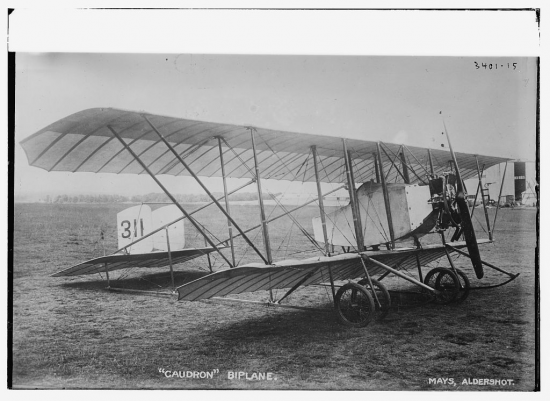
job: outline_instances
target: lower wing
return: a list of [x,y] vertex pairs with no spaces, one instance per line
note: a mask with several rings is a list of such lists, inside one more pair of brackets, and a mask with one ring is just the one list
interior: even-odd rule
[[[298,284],[304,286],[329,282],[331,275],[334,281],[358,278],[364,274],[360,253],[348,253],[329,257],[316,257],[300,261],[294,260],[286,260],[272,265],[250,264],[213,273],[183,285],[177,288],[179,300],[193,301],[232,294],[237,294],[262,290],[290,288]],[[417,254],[421,265],[425,265],[440,258],[445,255],[445,247],[441,245],[429,245],[420,249],[412,248],[405,248],[389,251],[376,251],[368,252],[368,257],[398,270],[411,268],[417,265]],[[388,271],[370,261],[364,260],[370,275],[375,275]],[[458,249],[466,247],[466,242],[454,242],[453,246]],[[488,242],[482,239],[479,243]]]
[[[53,274],[52,277],[71,276],[83,275],[136,267],[161,267],[169,265],[170,261],[168,252],[163,251],[156,252],[133,254],[118,254],[101,257],[89,260]],[[208,247],[206,248],[192,248],[171,252],[172,264],[182,263],[210,253],[215,249]]]

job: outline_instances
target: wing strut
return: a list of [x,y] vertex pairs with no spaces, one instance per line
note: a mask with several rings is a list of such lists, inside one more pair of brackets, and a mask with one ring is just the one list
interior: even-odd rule
[[390,206],[389,196],[386,182],[386,178],[384,174],[381,152],[380,142],[377,142],[377,150],[378,160],[380,167],[380,173],[382,184],[384,200],[387,219],[390,234],[391,244],[391,249],[395,249],[395,238],[394,234],[393,223]]
[[110,280],[109,275],[108,264],[109,263],[105,262],[105,270],[107,282],[107,288],[110,288]]
[[[405,184],[410,184],[410,180],[409,177],[407,164],[404,149],[404,145],[401,145],[402,150],[400,154],[401,164],[402,164],[403,176]],[[411,169],[412,172],[415,173],[414,170]]]
[[364,251],[364,241],[362,236],[363,232],[361,226],[361,220],[359,208],[357,207],[357,203],[356,192],[352,168],[350,153],[347,148],[346,141],[345,139],[342,139],[344,153],[345,163],[345,167],[347,178],[348,186],[348,190],[350,198],[351,208],[352,213],[358,252]]
[[[225,166],[224,161],[221,141],[221,137],[218,137],[218,143],[220,158],[222,176],[224,192],[225,206],[228,214],[230,214],[230,206],[228,196],[226,179]],[[233,265],[236,266],[236,262],[234,245],[232,228],[231,221],[227,219],[229,239],[230,243],[231,253]]]
[[[486,203],[485,197],[483,193],[482,180],[482,173],[484,169],[484,165],[481,170],[480,172],[480,170],[477,155],[475,157],[479,183],[478,188],[478,190],[481,189],[481,195],[484,211],[487,227],[489,239],[492,241],[492,232],[489,219]],[[474,202],[474,209],[475,207],[475,200]],[[473,209],[472,211],[472,217],[473,215]],[[476,198],[477,200],[477,195]]]
[[[250,127],[251,140],[253,156],[255,168],[255,174],[258,192],[258,196],[260,208],[260,215],[261,219],[262,231],[267,259],[268,260],[264,260],[266,264],[271,264],[273,263],[271,251],[269,234],[268,227],[266,220],[261,183],[259,165],[257,157],[257,150],[256,150],[254,134],[255,128]],[[272,288],[269,289],[270,301],[273,303],[274,299]]]
[[173,293],[175,290],[174,273],[173,271],[172,258],[170,246],[169,235],[169,230],[167,226],[165,229],[166,236],[167,248],[169,263],[171,279],[172,289]]
[[108,125],[108,129],[113,133],[121,143],[135,159],[147,172],[153,179],[157,184],[180,210],[188,219],[202,236],[208,241],[209,245],[215,249],[226,262],[230,266],[232,266],[231,262],[230,262],[216,245],[212,241],[201,228],[197,223],[181,205],[177,201],[173,196],[156,177],[149,169],[145,164],[135,153],[122,138],[112,127]]
[[252,149],[255,168],[255,174],[257,186],[260,209],[262,229],[263,236],[265,249],[267,257],[267,260],[263,260],[267,264],[272,264],[273,260],[272,259],[268,226],[266,220],[261,183],[259,165],[257,157],[257,152],[255,142],[254,134],[255,128],[249,128],[251,136]]
[[[478,174],[478,184],[476,187],[476,193],[472,207],[470,216],[472,219],[475,211],[478,196],[481,188],[482,191],[482,185],[479,175],[481,174]],[[481,173],[483,172],[484,168],[484,166],[482,166]],[[478,166],[479,168],[479,164],[477,164],[477,168]],[[476,162],[477,163],[477,159]]]
[[318,198],[320,213],[325,249],[325,255],[330,257],[330,245],[328,239],[326,224],[326,220],[324,206],[323,196],[321,188],[320,181],[318,166],[317,153],[317,149],[315,145],[311,146],[313,158],[314,166]]
[[495,226],[498,213],[498,212],[500,208],[500,199],[502,195],[502,191],[507,169],[508,162],[506,162],[500,188],[499,192],[499,196],[497,202],[497,207],[495,213],[495,215],[493,221],[493,232]]
[[374,160],[375,170],[376,182],[379,183],[380,183],[380,175],[379,171],[378,158],[376,153],[374,152],[373,151],[373,156]]

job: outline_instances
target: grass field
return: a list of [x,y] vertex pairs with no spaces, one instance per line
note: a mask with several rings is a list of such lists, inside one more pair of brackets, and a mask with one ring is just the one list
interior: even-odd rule
[[[498,390],[527,391],[535,389],[535,277],[536,215],[534,210],[501,209],[495,234],[497,243],[482,248],[482,258],[509,271],[522,273],[518,279],[503,287],[472,292],[464,303],[450,306],[398,304],[384,321],[373,323],[362,329],[352,329],[339,325],[331,313],[223,304],[210,301],[190,303],[173,299],[107,291],[101,277],[51,278],[50,274],[89,258],[104,254],[99,232],[104,229],[107,252],[116,250],[116,214],[130,205],[56,204],[15,204],[13,286],[13,387],[20,388],[179,388],[313,389],[412,390]],[[299,232],[287,218],[269,225],[274,259],[307,257],[312,246]],[[113,273],[113,285],[129,288],[166,289],[170,281],[166,269],[135,269]],[[304,289],[289,297],[292,304],[331,307],[327,289],[313,287]],[[208,261],[203,257],[177,267],[176,279],[180,284],[207,273]],[[198,217],[219,239],[225,238],[226,220],[207,209]],[[485,279],[478,281],[465,258],[459,258],[456,263],[465,270],[474,286],[493,284],[503,281],[506,277],[488,270]],[[258,224],[256,206],[233,206],[232,213],[245,228]],[[273,380],[231,380],[229,372],[270,373]],[[237,240],[238,258],[243,263],[257,260],[242,240]],[[318,213],[314,206],[299,212],[298,218],[311,232],[311,218]],[[203,246],[204,242],[186,222],[186,238],[188,246]],[[506,385],[471,385],[473,379],[509,379]],[[409,286],[401,279],[386,280],[390,289],[405,289]],[[253,293],[246,297],[255,300],[265,299],[266,293]],[[214,268],[221,267],[220,257],[213,257]],[[259,235],[254,240],[262,250],[264,245]],[[483,222],[482,211],[477,211],[477,218]]]

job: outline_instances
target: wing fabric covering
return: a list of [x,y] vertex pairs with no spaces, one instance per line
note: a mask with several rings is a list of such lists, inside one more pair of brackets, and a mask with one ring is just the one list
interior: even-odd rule
[[[161,267],[169,265],[169,261],[168,252],[152,252],[141,254],[118,254],[101,257],[89,260],[53,274],[52,277],[75,276],[105,272],[106,270],[110,271],[136,267]],[[212,248],[191,248],[183,250],[171,252],[172,264],[179,264],[210,253],[215,249]]]
[[[317,271],[301,285],[305,286],[329,282],[329,266],[335,281],[359,278],[365,273],[359,255],[355,253],[349,253],[330,257],[317,257],[299,261],[291,260],[283,261],[273,265],[251,264],[221,271],[208,275],[183,285],[177,288],[179,300],[194,301],[233,294],[252,292],[262,290],[291,288],[314,270]],[[428,245],[421,249],[410,248],[391,251],[378,251],[365,253],[372,258],[398,270],[416,268],[417,264],[416,256],[417,252],[422,266],[438,259],[445,255],[445,248],[441,245]],[[386,272],[383,268],[369,261],[365,261],[370,275],[376,275]],[[462,248],[466,247],[466,242],[454,242],[453,247]],[[480,243],[487,241],[481,239]]]
[[[126,174],[143,174],[147,173],[107,127],[112,127],[148,167],[153,174],[189,175],[147,122],[144,115],[184,159],[197,175],[207,177],[222,177],[219,159],[218,137],[222,139],[226,176],[236,178],[252,178],[251,171],[242,165],[242,161],[250,165],[253,158],[250,129],[244,126],[198,121],[109,108],[95,108],[81,111],[60,120],[21,141],[30,165],[50,171],[88,172]],[[310,147],[316,146],[322,171],[319,178],[324,182],[341,183],[346,182],[341,138],[274,130],[254,127],[258,160],[262,171],[262,178],[314,182],[315,176]],[[422,181],[418,177],[425,177],[429,165],[427,148],[413,147],[403,148],[399,145],[384,143],[382,159],[387,182],[400,181],[398,169],[391,168],[395,155],[402,151],[408,159],[411,185]],[[352,154],[356,182],[366,182],[376,178],[373,155],[376,151],[376,142],[348,138],[345,143]],[[455,152],[463,180],[477,176],[475,157],[470,154]],[[435,174],[449,170],[450,152],[434,148],[431,152]],[[478,156],[479,162],[486,169],[509,159],[488,156]]]

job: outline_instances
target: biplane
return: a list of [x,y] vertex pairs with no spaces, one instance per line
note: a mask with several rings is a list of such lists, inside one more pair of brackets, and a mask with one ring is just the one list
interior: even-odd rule
[[[386,315],[391,305],[391,296],[382,281],[389,274],[399,277],[416,286],[438,304],[463,301],[469,292],[470,282],[466,274],[453,264],[452,253],[469,258],[477,279],[484,278],[484,266],[496,270],[510,277],[504,284],[518,277],[481,259],[479,247],[494,242],[485,199],[481,198],[489,239],[477,239],[472,220],[476,202],[469,208],[464,180],[478,178],[478,194],[483,170],[509,160],[504,158],[454,152],[446,129],[449,151],[362,140],[340,138],[178,118],[110,108],[95,108],[78,112],[54,123],[21,141],[30,165],[50,171],[88,172],[122,174],[149,174],[173,203],[171,212],[155,219],[152,212],[143,207],[127,209],[119,219],[119,248],[115,253],[87,261],[53,274],[57,277],[105,272],[108,280],[110,271],[134,267],[170,266],[173,289],[179,300],[232,299],[226,296],[265,290],[270,293],[265,305],[284,306],[283,301],[298,288],[315,285],[330,287],[336,318],[345,325],[361,327]],[[292,212],[313,203],[317,203],[319,215],[312,220],[313,233],[303,232],[319,250],[318,255],[302,259],[273,260],[269,232],[270,222],[285,216],[292,219]],[[202,207],[216,206],[227,221],[229,238],[218,242],[194,216],[195,211],[185,209],[159,180],[160,175],[191,176],[212,200]],[[267,217],[262,196],[262,179],[316,182],[317,198],[275,217]],[[228,201],[227,178],[248,178],[248,185],[255,184],[258,194],[260,224],[246,231],[233,219]],[[174,285],[173,266],[210,253],[220,255],[224,268],[179,286]],[[168,238],[183,234],[182,220],[187,220],[205,240],[204,248],[185,248],[185,241]],[[349,192],[349,204],[329,213],[324,208],[323,198],[343,188]],[[258,263],[236,264],[234,240],[240,236],[257,257]],[[225,196],[216,198],[203,182],[203,177],[222,177]],[[446,257],[450,267],[436,267],[423,276],[422,267]],[[256,245],[249,235],[252,230],[260,230],[264,248]],[[438,244],[423,244],[423,237],[429,234],[439,236]],[[336,190],[323,193],[322,182],[340,185]],[[418,279],[402,272],[409,269],[418,269]],[[276,300],[272,290],[287,290]],[[172,220],[165,216],[174,216],[174,208],[180,215]]]

